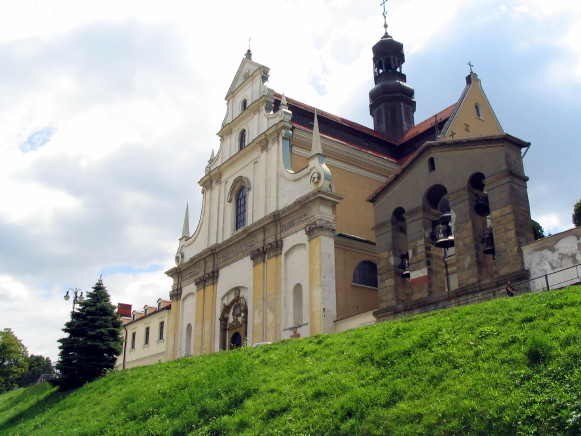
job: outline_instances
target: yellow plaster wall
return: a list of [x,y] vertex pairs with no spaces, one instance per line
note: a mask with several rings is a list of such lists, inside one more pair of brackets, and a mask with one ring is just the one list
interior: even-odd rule
[[266,341],[271,341],[271,342],[280,340],[280,295],[281,291],[280,287],[281,256],[276,256],[267,260],[266,307]]
[[257,343],[265,341],[263,333],[263,300],[264,278],[264,270],[265,264],[261,262],[253,266],[253,282],[252,313],[252,342]]
[[178,357],[179,320],[179,315],[181,312],[181,300],[175,300],[171,302],[172,308],[168,317],[168,322],[166,327],[167,331],[167,336],[169,343],[166,352],[166,360],[172,360]]
[[[146,317],[141,318],[135,322],[127,325],[127,340],[125,352],[125,368],[129,368],[147,365],[166,361],[167,351],[173,338],[172,334],[168,328],[172,314],[173,306],[171,311],[167,310],[157,311]],[[159,340],[159,322],[164,321],[164,339]],[[149,344],[144,345],[145,331],[146,326],[150,328],[149,337]],[[131,349],[131,338],[134,331],[136,335],[135,349]]]
[[293,171],[297,172],[304,168],[308,166],[308,162],[307,158],[299,155],[295,153],[291,153],[291,164]]
[[203,351],[202,347],[203,343],[204,323],[204,311],[205,289],[198,289],[196,296],[196,314],[194,330],[194,354],[198,355],[202,353]]
[[337,231],[358,236],[375,242],[375,233],[372,228],[374,221],[374,213],[372,204],[366,201],[367,197],[382,183],[359,174],[352,173],[348,171],[334,166],[328,165],[333,177],[332,181],[333,191],[345,197],[336,207],[336,215]]
[[320,237],[315,237],[309,241],[308,247],[309,253],[309,278],[310,300],[310,334],[313,335],[319,334],[323,332],[322,320],[321,316],[322,310],[322,289],[321,284],[322,276],[321,242]]
[[352,284],[353,274],[357,265],[361,262],[366,260],[371,261],[377,264],[377,260],[374,253],[365,253],[337,247],[335,251],[337,318],[339,320],[372,310],[377,309],[379,305],[378,289]]
[[[446,135],[447,139],[455,139],[502,134],[504,133],[502,128],[496,117],[492,108],[482,89],[479,79],[473,79],[473,82],[461,103],[460,107],[449,128]],[[477,103],[479,104],[481,117],[477,117],[475,107]],[[456,133],[452,138],[451,133]],[[468,128],[465,127],[468,123]]]

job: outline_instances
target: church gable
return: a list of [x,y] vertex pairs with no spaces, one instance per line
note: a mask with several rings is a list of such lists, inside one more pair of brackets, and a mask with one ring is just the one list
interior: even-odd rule
[[262,74],[264,78],[264,82],[268,78],[269,68],[257,63],[252,61],[250,52],[247,52],[245,57],[242,61],[229,88],[225,98],[227,100],[230,98],[232,93],[239,87],[251,76],[258,70],[262,70]]
[[482,88],[480,78],[474,73],[470,73],[466,79],[467,84],[454,110],[438,139],[458,139],[505,134]]

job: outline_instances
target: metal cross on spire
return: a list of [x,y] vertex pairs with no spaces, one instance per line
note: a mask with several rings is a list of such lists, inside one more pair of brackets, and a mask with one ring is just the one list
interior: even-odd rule
[[384,20],[384,26],[385,32],[387,35],[387,27],[388,27],[386,19],[387,14],[386,5],[386,4],[388,0],[382,0],[382,3],[379,5],[383,7],[383,11],[382,13]]
[[471,62],[470,60],[467,64],[468,65],[470,69],[470,72],[472,75],[473,71],[473,66],[474,66]]
[[247,42],[248,42],[248,50],[252,49],[251,48],[250,44],[251,42],[252,37],[250,35]]

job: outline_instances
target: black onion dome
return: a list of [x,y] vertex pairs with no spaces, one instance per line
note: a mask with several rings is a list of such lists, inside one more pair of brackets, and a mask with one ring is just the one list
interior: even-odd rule
[[370,101],[374,101],[378,100],[381,96],[390,95],[402,95],[409,98],[414,98],[414,88],[403,81],[397,80],[386,80],[378,83],[373,87],[369,94]]
[[404,53],[403,44],[398,41],[394,40],[390,35],[386,33],[372,48],[373,55],[374,59],[376,59],[388,55],[395,55],[400,59],[400,63],[405,63],[405,58]]

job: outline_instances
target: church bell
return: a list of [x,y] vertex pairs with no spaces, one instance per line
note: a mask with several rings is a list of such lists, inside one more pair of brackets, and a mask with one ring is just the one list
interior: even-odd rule
[[409,257],[408,253],[404,253],[402,254],[401,255],[401,262],[400,267],[402,271],[402,274],[401,274],[403,278],[409,278],[410,276],[410,272]]
[[494,255],[495,253],[495,249],[493,233],[492,228],[488,227],[488,228],[484,229],[481,236],[481,241],[483,245],[483,253],[485,254],[489,254]]
[[474,211],[480,216],[488,216],[490,213],[489,203],[488,196],[484,194],[478,201],[475,205],[474,207]]
[[449,248],[454,246],[454,237],[452,231],[451,222],[452,218],[451,213],[447,212],[442,214],[440,218],[440,223],[436,227],[436,231],[435,235],[436,237],[435,246],[441,248]]

